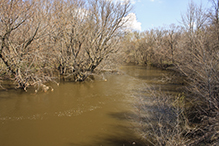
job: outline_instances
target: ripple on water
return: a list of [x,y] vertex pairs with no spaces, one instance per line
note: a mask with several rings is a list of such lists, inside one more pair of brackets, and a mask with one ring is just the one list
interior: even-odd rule
[[[77,116],[87,112],[90,112],[95,110],[101,108],[100,106],[90,106],[90,107],[85,109],[81,108],[75,109],[70,109],[63,111],[59,111],[52,113],[48,113],[46,112],[42,114],[36,114],[29,116],[19,116],[9,117],[11,116],[0,117],[0,121],[3,123],[7,122],[8,121],[13,121],[30,120],[42,120],[47,118],[51,116],[60,117],[68,117]],[[99,103],[103,104],[105,103],[101,102]]]

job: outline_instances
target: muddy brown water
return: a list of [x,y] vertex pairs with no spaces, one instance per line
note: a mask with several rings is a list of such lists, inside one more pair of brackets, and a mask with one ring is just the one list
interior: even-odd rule
[[59,85],[59,87],[53,84],[54,91],[36,93],[22,92],[14,90],[0,92],[0,146],[117,146],[142,145],[139,137],[132,129],[132,124],[129,120],[129,115],[134,110],[132,104],[134,100],[132,96],[137,92],[136,88],[145,83],[152,85],[159,85],[165,90],[174,90],[179,86],[170,84],[164,84],[158,81],[162,79],[162,75],[168,75],[169,71],[161,70],[152,67],[138,66],[122,66],[121,71],[125,74],[105,74],[103,78],[108,80],[106,82],[101,78],[97,77],[95,81],[91,82],[79,83],[66,82]]

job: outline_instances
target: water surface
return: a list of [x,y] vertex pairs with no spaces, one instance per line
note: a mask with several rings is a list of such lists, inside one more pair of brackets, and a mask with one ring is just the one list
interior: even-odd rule
[[94,82],[76,83],[69,82],[61,83],[59,86],[53,85],[54,91],[36,93],[22,92],[16,90],[4,91],[0,91],[0,145],[3,146],[101,146],[99,145],[106,146],[141,145],[139,138],[132,129],[132,124],[128,119],[133,110],[133,104],[134,100],[132,96],[137,90],[141,84],[147,83],[151,85],[159,85],[165,90],[174,90],[179,86],[164,84],[161,80],[163,75],[169,75],[168,71],[156,69],[156,68],[141,66],[125,66],[120,69],[125,74],[105,74],[104,77],[108,81],[105,81],[99,77]]

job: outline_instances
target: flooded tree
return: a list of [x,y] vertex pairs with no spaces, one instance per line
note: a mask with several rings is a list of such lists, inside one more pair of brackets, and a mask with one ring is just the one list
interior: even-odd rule
[[43,42],[47,33],[47,25],[45,19],[49,19],[40,7],[37,2],[32,1],[12,0],[2,0],[0,5],[1,9],[0,16],[0,42],[1,46],[0,51],[1,64],[3,64],[6,69],[5,73],[17,84],[17,88],[23,88],[25,91],[28,86],[35,85],[41,86],[45,82],[51,80],[50,72],[46,65],[47,64],[47,60],[43,50],[46,44]]
[[16,0],[2,0],[0,6],[2,11],[0,13],[0,46],[1,44],[0,53],[1,64],[3,67],[1,71],[17,84],[17,88],[23,88],[25,91],[27,87],[35,85],[38,89],[39,88],[49,81],[54,81],[54,77],[61,75],[66,78],[70,77],[75,81],[84,81],[89,75],[93,74],[95,69],[99,66],[101,62],[111,54],[116,52],[119,49],[117,45],[123,33],[122,28],[128,19],[124,19],[129,12],[131,8],[129,1],[121,2],[117,2],[105,0],[91,0],[87,1],[79,0],[57,1],[37,0],[30,1]]
[[125,23],[123,19],[128,13],[130,10],[130,3],[128,2],[124,3],[120,2],[116,2],[104,0],[92,0],[87,2],[79,1],[69,2],[62,6],[60,16],[63,20],[59,21],[60,30],[61,30],[58,37],[59,41],[57,42],[60,46],[58,50],[59,54],[59,67],[60,74],[67,76],[67,77],[72,76],[75,81],[83,81],[90,75],[91,75],[101,62],[111,54],[117,52],[117,45],[122,33],[121,29]]

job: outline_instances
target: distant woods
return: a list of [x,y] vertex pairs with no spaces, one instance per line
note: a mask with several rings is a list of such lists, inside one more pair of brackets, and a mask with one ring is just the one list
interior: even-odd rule
[[112,53],[117,51],[117,45],[122,35],[123,24],[126,22],[123,18],[129,13],[131,7],[129,2],[117,2],[106,0],[52,0],[54,1],[46,0],[1,0],[0,7],[0,62],[1,68],[0,70],[1,78],[7,78],[14,81],[18,88],[22,88],[25,90],[30,86],[34,86],[39,89],[45,83],[49,81],[55,81],[54,79],[61,75],[74,81],[84,81],[88,76],[92,74],[99,64]]

